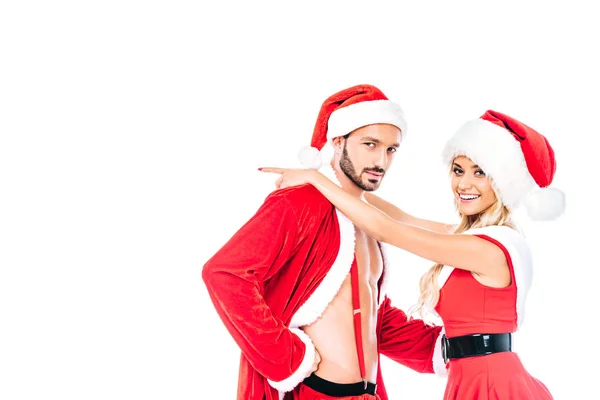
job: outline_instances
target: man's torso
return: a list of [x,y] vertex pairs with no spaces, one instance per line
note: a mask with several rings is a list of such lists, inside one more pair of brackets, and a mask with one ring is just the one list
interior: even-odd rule
[[[310,336],[321,357],[321,362],[316,373],[321,378],[338,383],[354,383],[360,381],[361,377],[356,347],[353,317],[352,288],[350,274],[348,274],[338,292],[321,317],[315,322],[309,326],[303,327],[304,331]],[[360,230],[356,229],[355,255],[358,267],[362,328],[363,348],[365,362],[366,378],[372,382],[376,382],[378,357],[376,332],[378,301],[378,283],[383,271],[383,260],[378,243],[373,239]]]

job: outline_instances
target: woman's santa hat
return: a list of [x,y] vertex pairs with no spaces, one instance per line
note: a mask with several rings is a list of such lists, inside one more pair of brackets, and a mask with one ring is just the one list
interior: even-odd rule
[[562,214],[565,208],[565,194],[556,188],[550,188],[556,169],[556,163],[553,149],[546,138],[535,130],[511,117],[495,111],[489,110],[478,119],[467,122],[459,129],[447,143],[443,152],[444,161],[449,164],[458,156],[466,156],[479,166],[491,180],[507,208],[514,209],[524,203],[531,218],[538,220],[554,219]]
[[301,163],[308,168],[321,169],[323,160],[329,161],[333,154],[332,140],[336,137],[344,136],[359,128],[373,124],[390,124],[399,128],[404,138],[407,127],[403,112],[400,106],[390,101],[377,87],[370,85],[358,85],[338,92],[326,99],[322,105],[314,129],[310,147],[303,148],[299,155]]

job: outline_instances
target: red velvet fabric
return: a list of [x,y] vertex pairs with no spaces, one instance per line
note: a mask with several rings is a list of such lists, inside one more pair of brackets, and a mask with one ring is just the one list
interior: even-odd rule
[[547,139],[537,131],[523,123],[511,117],[496,111],[487,110],[481,118],[497,125],[507,130],[519,141],[527,166],[529,172],[538,186],[542,188],[547,187],[551,184],[556,170],[556,164],[554,151]]
[[[479,283],[469,271],[454,269],[440,292],[440,297],[436,310],[443,320],[447,336],[452,337],[474,334],[515,332],[517,328],[516,298],[517,290],[514,268],[510,254],[503,243],[486,235],[475,235],[498,246],[506,256],[511,275],[511,284],[505,288],[492,288]],[[449,374],[444,399],[483,399],[487,400],[514,399],[527,399],[550,400],[552,397],[545,385],[530,375],[521,362],[517,354],[513,352],[503,352],[490,355],[450,360],[448,366]]]
[[[298,368],[304,356],[306,346],[288,327],[294,314],[322,281],[334,262],[340,248],[340,230],[334,207],[311,185],[282,189],[271,194],[257,212],[204,266],[202,275],[215,308],[230,334],[241,349],[238,389],[238,400],[278,400],[278,392],[268,384],[267,379],[278,382],[291,376]],[[424,372],[432,372],[433,349],[440,329],[426,326],[420,321],[407,322],[406,314],[392,306],[388,298],[380,305],[378,328],[380,349],[383,354],[411,368]],[[380,373],[378,379],[381,400],[387,400]]]
[[335,110],[354,104],[366,101],[381,100],[388,100],[381,90],[374,86],[366,84],[354,86],[336,93],[325,100],[320,109],[315,125],[311,142],[311,146],[321,150],[327,141],[328,122],[331,115]]

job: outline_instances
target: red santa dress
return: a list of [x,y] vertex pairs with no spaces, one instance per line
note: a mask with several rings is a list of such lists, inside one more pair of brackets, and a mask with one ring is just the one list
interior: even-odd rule
[[[477,281],[470,272],[445,266],[440,275],[440,296],[436,310],[443,321],[447,338],[476,334],[514,333],[522,321],[525,298],[531,285],[532,267],[530,251],[524,238],[514,229],[504,226],[491,226],[484,228],[472,229],[464,233],[475,235],[497,245],[505,254],[511,272],[511,284],[505,288],[494,288],[486,286]],[[444,397],[445,400],[465,399],[491,400],[540,400],[553,399],[545,385],[530,375],[526,370],[515,352],[500,352],[489,355],[452,359],[448,363],[448,381]]]

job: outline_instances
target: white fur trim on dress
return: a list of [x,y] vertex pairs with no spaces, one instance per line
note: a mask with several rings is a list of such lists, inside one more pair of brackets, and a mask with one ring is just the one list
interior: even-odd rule
[[532,284],[533,272],[533,264],[531,251],[525,239],[520,233],[513,229],[506,226],[491,226],[487,227],[470,229],[463,234],[478,235],[485,235],[501,243],[510,255],[510,260],[514,273],[517,292],[516,304],[517,322],[519,328],[524,320],[526,299]]
[[[340,248],[333,264],[323,280],[306,302],[301,306],[291,319],[290,326],[296,328],[312,324],[321,316],[340,289],[351,268],[354,257],[355,247],[355,229],[353,224],[346,216],[336,209],[340,232]],[[331,165],[327,163],[320,171],[339,186],[341,186]]]
[[292,390],[308,376],[314,364],[315,358],[315,348],[309,336],[300,329],[290,328],[293,334],[297,335],[301,341],[305,344],[306,350],[302,362],[296,371],[289,377],[281,381],[276,382],[267,379],[269,385],[278,390],[281,399],[281,395]]
[[447,365],[444,361],[442,351],[442,338],[445,334],[445,330],[443,327],[436,341],[432,360],[434,373],[439,376],[443,376],[444,377],[448,375]]
[[390,124],[400,128],[403,139],[406,135],[407,125],[402,108],[397,104],[389,100],[373,100],[356,103],[345,107],[336,109],[329,117],[328,124],[327,139],[331,140],[336,137],[345,135],[359,128],[373,124]]
[[519,206],[530,191],[538,187],[528,170],[520,144],[509,131],[491,122],[482,119],[478,119],[467,122],[455,133],[447,143],[443,151],[444,162],[449,165],[456,156],[467,156],[484,171],[491,179],[494,186],[498,191],[504,204],[510,209],[514,209]]

